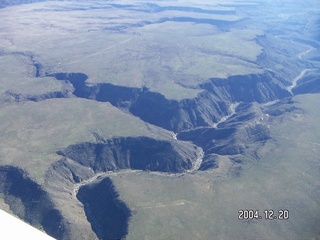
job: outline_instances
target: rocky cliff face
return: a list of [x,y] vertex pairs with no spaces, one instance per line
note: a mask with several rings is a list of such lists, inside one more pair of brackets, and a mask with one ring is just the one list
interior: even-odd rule
[[298,94],[315,93],[319,93],[320,91],[320,71],[318,70],[315,70],[308,72],[304,77],[297,82],[297,86],[292,89],[292,93],[296,95]]
[[50,235],[57,239],[62,239],[64,234],[65,228],[63,220],[59,210],[56,209],[47,193],[36,183],[26,176],[26,175],[21,169],[10,166],[0,166],[0,194],[3,194],[5,202],[10,206],[10,208],[14,213],[25,221],[36,227],[41,227]]
[[213,95],[207,92],[203,92],[193,99],[186,99],[179,101],[165,99],[161,94],[149,92],[139,97],[129,110],[135,115],[138,116],[143,120],[161,127],[177,132],[187,129],[191,129],[200,126],[209,126],[215,123],[219,119],[228,114],[228,105],[224,102],[215,99]]
[[228,113],[228,107],[226,103],[215,98],[208,92],[204,92],[200,94],[194,99],[185,99],[180,101],[167,99],[159,93],[149,91],[147,88],[133,88],[113,85],[108,83],[101,83],[96,85],[90,86],[86,84],[87,76],[81,73],[58,73],[53,75],[57,80],[61,80],[71,83],[74,89],[73,94],[78,97],[90,99],[102,102],[109,102],[116,107],[127,110],[144,121],[176,132],[186,129],[193,128],[199,126],[209,126]]
[[[288,97],[292,95],[285,88],[281,87],[282,83],[274,74],[267,72],[263,74],[254,74],[242,76],[232,76],[226,79],[213,79],[199,86],[203,90],[196,98],[179,100],[167,99],[159,93],[150,91],[148,88],[134,88],[114,85],[107,83],[101,83],[89,86],[86,82],[88,78],[84,73],[58,73],[47,76],[55,77],[57,80],[65,82],[66,89],[60,92],[55,92],[37,96],[27,96],[11,93],[6,94],[14,101],[39,101],[51,98],[65,98],[74,96],[104,102],[108,102],[119,108],[129,112],[147,122],[172,131],[178,132],[199,127],[208,127],[212,126],[222,118],[230,114],[229,104],[236,102],[242,102],[249,103],[253,102],[264,103],[271,101]],[[295,89],[293,91],[300,91]]]
[[[135,88],[113,85],[109,83],[101,83],[89,86],[86,82],[88,78],[84,73],[58,73],[50,75],[61,81],[65,82],[66,89],[60,92],[54,92],[43,95],[35,96],[26,96],[9,92],[7,94],[7,99],[14,101],[40,101],[51,98],[65,98],[74,96],[104,102],[108,102],[119,108],[129,112],[147,122],[172,131],[178,132],[199,127],[208,127],[212,126],[222,118],[230,114],[229,104],[236,102],[249,103],[264,103],[292,96],[291,94],[284,86],[283,80],[274,74],[266,71],[264,74],[253,74],[237,76],[233,76],[223,79],[213,78],[198,87],[203,90],[196,98],[179,100],[167,99],[159,93],[150,91],[148,88]],[[318,78],[316,74],[309,74],[305,78],[298,82],[298,85],[291,91],[295,94],[318,92]]]
[[117,239],[123,239],[127,235],[128,231],[128,223],[131,216],[131,212],[124,202],[119,199],[119,195],[116,191],[112,182],[109,178],[105,178],[100,182],[86,185],[80,188],[78,192],[77,197],[84,207],[88,221],[90,222],[93,230],[97,235],[98,238],[102,240]]
[[159,93],[149,91],[147,88],[132,88],[103,83],[91,86],[86,84],[87,76],[81,73],[58,73],[53,75],[57,80],[61,80],[71,83],[74,89],[73,94],[78,97],[92,99],[103,102],[109,102],[113,105],[119,108],[126,109],[134,115],[149,123],[177,132],[184,130],[202,126],[206,127],[211,126],[225,116],[229,114],[229,104],[233,102],[257,102],[262,103],[291,96],[288,91],[280,87],[277,79],[270,73],[241,76],[233,76],[226,79],[212,79],[207,83],[201,85],[203,92],[193,99],[184,99],[179,101],[167,99]]
[[[267,105],[261,109],[261,105],[254,103],[240,103],[234,106],[234,111],[222,121],[218,123],[215,127],[203,127],[182,131],[177,134],[177,140],[190,141],[196,145],[199,146],[205,151],[206,155],[210,154],[231,155],[243,153],[246,143],[254,142],[254,140],[261,141],[268,139],[268,132],[267,128],[262,120],[264,115],[268,110],[271,114],[272,109],[274,110],[284,108],[285,110],[278,114],[283,114],[290,106],[291,101],[287,98],[278,101],[272,105]],[[260,133],[264,136],[259,139],[257,137]]]
[[[184,174],[196,170],[207,170],[219,167],[220,160],[228,162],[226,169],[229,173],[234,164],[238,170],[251,156],[254,162],[258,159],[257,149],[269,139],[268,124],[272,124],[272,118],[290,111],[298,111],[290,99],[291,95],[320,92],[318,64],[319,59],[319,26],[320,21],[313,22],[301,15],[267,21],[270,16],[264,5],[221,4],[208,10],[208,5],[198,6],[166,6],[144,1],[137,4],[115,3],[109,2],[94,6],[90,3],[59,5],[41,5],[28,9],[26,17],[21,16],[20,24],[2,38],[1,54],[19,55],[19,61],[26,69],[21,72],[21,76],[27,75],[40,81],[49,76],[56,79],[60,84],[54,83],[54,88],[40,89],[41,95],[19,94],[19,87],[11,89],[10,82],[0,97],[0,103],[11,104],[17,102],[32,101],[36,102],[54,98],[83,98],[100,102],[107,102],[129,114],[136,116],[143,121],[174,132],[169,140],[168,132],[154,138],[146,137],[117,137],[106,139],[99,135],[94,142],[76,142],[62,150],[55,157],[53,152],[45,153],[58,160],[47,169],[44,182],[41,186],[28,177],[26,172],[13,166],[0,166],[0,196],[15,214],[37,227],[43,228],[47,233],[58,239],[83,239],[76,235],[78,229],[85,229],[87,239],[125,239],[131,211],[120,199],[108,175],[127,172],[131,174],[137,171],[117,171],[122,169]],[[224,65],[227,59],[234,58],[238,68],[265,69],[264,73],[232,76],[225,78],[212,78],[201,84],[192,86],[202,91],[195,97],[179,100],[167,98],[163,95],[146,87],[128,87],[103,82],[91,84],[86,73],[57,71],[81,71],[86,68],[86,61],[96,64],[110,50],[120,54],[123,61],[136,59],[142,73],[149,77],[153,72],[152,66],[144,63],[146,58],[163,65],[154,72],[167,68],[165,77],[177,77],[182,85],[181,76],[194,72],[193,67],[212,57],[222,60]],[[109,9],[119,15],[119,21],[111,16],[98,18],[94,13],[92,24],[88,24],[86,30],[78,32],[70,24],[66,26],[54,21],[36,23],[37,14],[68,12],[78,17],[81,10],[90,18],[91,11],[104,11]],[[198,27],[201,23],[205,28],[192,32],[188,41],[181,41],[163,46],[151,28],[140,29],[147,25],[166,23],[169,28],[184,22],[191,23]],[[257,43],[246,49],[253,54],[235,54],[231,51],[203,46],[194,36],[205,34],[204,42],[217,33],[225,38],[225,32],[236,34],[239,39]],[[122,34],[115,46],[100,44],[102,49],[95,49],[94,43],[87,41],[92,29],[98,41],[102,41],[96,33],[99,29],[104,32]],[[58,43],[57,52],[72,46],[73,34],[83,37],[83,50],[72,57],[69,53],[49,56],[52,48]],[[16,37],[26,33],[17,30],[25,28],[26,24],[37,30],[32,33],[51,32],[52,42],[42,39],[33,40],[29,33],[25,43]],[[0,0],[0,6],[46,1],[42,0]],[[111,65],[107,69],[105,65],[87,71],[121,71],[123,66]],[[188,58],[190,48],[200,52],[194,63],[184,63],[184,58]],[[150,48],[132,48],[144,33],[147,37],[141,39]],[[135,15],[127,19],[122,19],[121,13],[127,11]],[[251,28],[245,33],[246,27],[252,24],[257,31],[262,26],[260,34]],[[10,17],[5,19],[4,29],[11,26]],[[12,71],[11,67],[5,67],[3,77],[6,82],[6,71]],[[186,50],[188,54],[179,56],[179,52]],[[27,52],[29,43],[36,43]],[[155,54],[146,54],[152,47]],[[32,151],[40,151],[34,144]],[[45,44],[49,47],[46,51],[42,51]],[[118,51],[118,47],[124,49],[126,53]],[[261,15],[254,11],[261,8]],[[127,41],[123,39],[124,33],[128,36]],[[255,59],[257,53],[263,49],[261,54]],[[225,71],[231,74],[233,67]],[[246,8],[243,15],[238,12]],[[22,7],[16,14],[21,15]],[[298,24],[299,28],[293,28],[294,24]],[[60,29],[63,37],[58,37]],[[309,36],[301,36],[302,31]],[[97,119],[92,115],[92,123]],[[171,11],[162,15],[157,13]],[[108,58],[102,62],[113,61]],[[213,55],[207,59],[206,54]],[[306,74],[298,74],[307,70]],[[277,103],[264,104],[273,101]],[[15,135],[13,130],[10,137]],[[27,130],[23,134],[29,135]]]
[[[9,95],[17,101],[22,101],[26,100],[39,101],[49,98],[62,97],[78,97],[103,102],[108,102],[117,107],[138,117],[147,122],[178,133],[177,139],[167,140],[161,140],[144,137],[122,137],[110,139],[99,139],[96,143],[89,142],[74,144],[58,152],[63,158],[51,166],[47,173],[46,187],[51,194],[58,191],[63,186],[73,189],[76,184],[80,184],[102,172],[124,169],[130,169],[176,173],[188,171],[194,167],[195,161],[199,157],[197,148],[186,141],[190,141],[204,150],[204,154],[199,170],[205,170],[218,167],[219,156],[237,156],[244,153],[254,155],[259,144],[263,144],[268,138],[268,132],[263,124],[250,124],[244,127],[242,122],[252,122],[257,117],[254,108],[255,102],[263,103],[288,97],[290,93],[282,87],[280,82],[270,72],[264,74],[256,74],[244,76],[235,76],[224,79],[212,79],[199,87],[203,90],[196,98],[179,100],[166,99],[161,93],[152,92],[146,88],[133,88],[103,83],[92,85],[87,84],[88,77],[81,73],[58,73],[53,75],[58,81],[63,81],[66,88],[65,92],[52,93],[42,96],[31,96]],[[126,235],[128,220],[131,214],[129,209],[119,200],[116,191],[109,179],[104,181],[81,187],[76,191],[78,199],[84,204],[85,214],[95,233],[100,239],[107,239],[111,236],[121,238]],[[58,239],[67,238],[69,230],[64,226],[61,214],[56,210],[46,192],[36,185],[30,185],[36,195],[30,196],[26,193],[13,194],[8,188],[14,182],[10,170],[4,175],[5,183],[1,185],[1,190],[6,196],[6,200],[17,215],[44,228],[51,235]],[[38,214],[33,207],[34,198],[46,204]],[[235,102],[240,102],[235,109],[234,114],[229,105]],[[23,182],[26,177],[15,177],[15,181]],[[28,212],[21,212],[21,206],[27,206]],[[99,195],[99,199],[92,198],[92,194]],[[227,118],[216,126],[222,117]],[[119,223],[122,227],[117,227],[112,223]],[[273,112],[271,107],[263,110]],[[54,201],[62,201],[56,196]],[[110,217],[110,210],[114,215]]]
[[227,100],[231,102],[253,102],[264,103],[275,100],[291,96],[289,92],[280,86],[280,83],[273,73],[266,72],[263,74],[252,74],[240,76],[232,76],[225,79],[219,79],[215,78],[211,79],[209,83],[203,84],[202,87],[222,100]]
[[[66,198],[70,198],[70,194],[77,198],[84,206],[84,213],[92,228],[99,239],[122,239],[127,233],[128,222],[131,215],[131,211],[118,197],[118,195],[110,179],[105,176],[100,175],[107,171],[114,171],[125,169],[154,171],[170,173],[178,173],[185,172],[193,167],[199,153],[197,148],[192,144],[175,140],[170,141],[160,140],[144,137],[122,137],[106,140],[100,139],[101,143],[92,143],[88,142],[72,145],[57,153],[64,157],[50,166],[47,172],[45,185],[47,190],[54,196],[54,201],[61,202]],[[80,210],[73,207],[67,211],[74,212],[78,216]]]
[[41,101],[48,99],[57,98],[64,98],[71,97],[71,93],[65,90],[61,91],[57,91],[45,93],[46,94],[36,95],[19,94],[9,91],[8,90],[5,94],[4,101],[7,102],[17,102],[32,101],[36,102]]
[[83,143],[70,146],[64,150],[59,152],[60,155],[70,158],[84,166],[92,168],[96,172],[100,172],[124,169],[130,169],[156,171],[176,173],[186,171],[192,167],[192,159],[195,159],[196,155],[195,151],[192,149],[186,149],[186,147],[182,145],[176,146],[172,143],[165,141],[152,139],[146,137],[134,138],[128,137],[130,138],[116,138],[103,143]]

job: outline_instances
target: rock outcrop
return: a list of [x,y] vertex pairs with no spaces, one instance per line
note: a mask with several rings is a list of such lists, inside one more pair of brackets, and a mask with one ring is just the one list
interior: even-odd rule
[[233,102],[254,102],[263,103],[291,96],[288,91],[280,87],[276,78],[270,73],[266,72],[265,74],[256,74],[241,76],[233,76],[226,79],[212,79],[208,82],[199,86],[204,90],[196,98],[190,99],[177,100],[167,99],[159,93],[149,91],[147,88],[133,88],[113,85],[109,83],[102,83],[94,85],[90,85],[86,84],[87,76],[81,73],[59,73],[49,76],[54,76],[57,80],[61,80],[71,83],[74,89],[73,94],[78,97],[90,99],[103,102],[109,102],[113,105],[119,108],[126,109],[134,115],[149,123],[177,132],[198,127],[208,127],[219,121],[223,117],[229,114],[229,105]]
[[41,227],[50,235],[57,239],[62,239],[65,231],[65,226],[60,212],[56,209],[49,196],[40,186],[26,175],[23,170],[12,166],[0,166],[0,194],[3,194],[5,202],[10,206],[10,208],[14,213],[25,221],[36,227]]
[[96,234],[98,238],[102,240],[117,239],[123,239],[127,235],[128,231],[128,223],[131,216],[131,212],[124,202],[119,199],[119,195],[116,191],[112,182],[109,178],[104,178],[101,182],[89,184],[84,186],[79,189],[77,196],[80,202],[84,205],[84,209],[88,220],[91,224],[93,230]]
[[179,172],[183,172],[191,168],[193,163],[192,160],[196,158],[196,154],[195,149],[189,149],[181,144],[175,145],[170,142],[144,137],[139,137],[135,138],[129,137],[127,138],[115,138],[104,143],[82,143],[69,146],[65,150],[58,152],[61,155],[75,161],[83,166],[89,167],[95,172],[99,172],[112,171],[122,169],[130,169],[154,171],[177,173]]

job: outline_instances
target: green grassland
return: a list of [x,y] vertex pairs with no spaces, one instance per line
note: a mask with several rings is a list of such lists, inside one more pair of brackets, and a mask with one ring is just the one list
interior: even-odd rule
[[1,124],[0,135],[0,157],[2,165],[11,165],[20,167],[28,172],[32,178],[42,182],[46,169],[54,162],[61,158],[56,152],[72,144],[89,141],[95,142],[94,132],[106,138],[110,138],[120,136],[146,136],[158,138],[171,138],[171,135],[166,131],[156,127],[150,126],[139,119],[124,113],[116,108],[107,103],[99,103],[89,100],[73,99],[55,99],[39,102],[31,102],[2,105],[0,108],[0,120]]
[[[155,22],[160,19],[187,16],[191,18],[201,19],[222,20],[229,22],[240,20],[242,16],[210,14],[193,12],[166,11],[155,14],[121,9],[90,9],[91,5],[87,3],[52,3],[40,3],[12,8],[12,11],[0,11],[0,15],[2,20],[0,38],[4,42],[6,52],[14,52],[29,53],[33,55],[35,61],[43,66],[44,70],[50,73],[61,72],[82,72],[88,75],[90,83],[108,82],[114,84],[135,87],[147,86],[153,91],[160,92],[168,98],[174,99],[193,98],[200,92],[193,88],[212,77],[227,77],[231,75],[254,73],[262,71],[254,62],[263,49],[253,40],[264,32],[252,29],[232,29],[228,32],[224,32],[209,24],[166,22],[136,27],[131,25],[146,21]],[[111,30],[123,26],[125,30]],[[76,8],[88,9],[80,11]]]
[[48,77],[44,78],[35,78],[35,68],[32,63],[29,57],[22,55],[16,54],[14,55],[0,55],[0,70],[1,74],[0,79],[0,94],[2,95],[8,91],[14,93],[26,94],[30,95],[43,94],[50,92],[59,91],[62,89],[61,82],[56,81],[52,78]]
[[[44,186],[54,184],[50,194],[65,216],[75,239],[95,235],[74,193],[76,185],[64,186],[65,182],[46,182],[45,173],[52,164],[61,159],[57,152],[73,144],[85,142],[98,142],[97,135],[104,139],[125,136],[143,136],[173,141],[172,133],[163,129],[144,122],[138,118],[109,104],[75,97],[38,101],[8,101],[10,93],[26,95],[39,95],[66,90],[66,83],[45,75],[59,73],[83,73],[88,75],[88,84],[108,83],[130,87],[147,87],[152,91],[161,93],[168,99],[194,98],[202,91],[198,86],[213,77],[224,78],[231,76],[261,73],[265,70],[276,72],[288,82],[309,66],[306,59],[314,57],[312,68],[317,67],[318,52],[314,50],[307,52],[311,46],[295,39],[305,37],[306,43],[310,33],[302,27],[306,20],[310,9],[297,9],[291,0],[284,3],[292,12],[283,13],[277,1],[224,1],[221,7],[221,1],[190,1],[179,0],[175,1],[149,1],[162,6],[191,6],[211,10],[235,10],[233,14],[213,14],[174,10],[159,12],[131,10],[109,6],[109,2],[49,2],[9,7],[0,10],[0,164],[21,167],[35,181]],[[295,106],[301,109],[276,117],[268,117],[265,121],[255,120],[269,129],[271,138],[260,148],[256,159],[246,155],[241,157],[242,163],[233,162],[228,155],[218,157],[219,169],[172,175],[135,171],[110,175],[120,196],[133,212],[127,239],[173,239],[216,239],[311,239],[319,235],[320,209],[319,175],[320,135],[319,95],[294,96]],[[262,216],[265,209],[287,209],[291,212],[288,220],[262,220],[238,221],[238,209],[259,209]],[[230,29],[203,23],[169,21],[159,20],[185,17],[225,21],[225,24],[234,23]],[[239,12],[234,5],[253,6],[253,11]],[[148,8],[145,1],[134,1],[135,9]],[[0,197],[0,207],[9,212],[9,206]],[[274,6],[272,10],[263,11],[265,2]],[[36,64],[41,65],[40,76],[36,77]],[[255,114],[261,114],[260,104],[253,106],[258,109]],[[132,4],[131,0],[123,0],[120,4]],[[264,60],[259,59],[260,54],[267,54]],[[288,28],[288,19],[293,21]],[[272,32],[273,27],[279,32]],[[261,9],[254,11],[258,5]]]
[[[320,118],[318,107],[319,95],[308,95],[295,98],[296,106],[304,110],[304,114],[290,113],[278,118],[271,118],[265,124],[270,125],[271,138],[259,151],[259,160],[253,163],[243,165],[239,176],[231,175],[232,169],[237,166],[226,157],[220,159],[219,166],[216,170],[178,176],[162,176],[154,174],[138,173],[124,176],[113,176],[112,178],[122,198],[135,213],[132,218],[127,239],[167,239],[174,235],[176,239],[306,239],[312,239],[318,236],[320,210],[319,191],[319,179],[320,129],[318,125]],[[238,220],[238,209],[258,209],[263,217],[263,210],[270,209],[276,211],[283,209],[288,209],[290,213],[289,220]]]
[[[25,102],[17,103],[5,101],[8,93],[28,95],[37,95],[63,90],[63,82],[56,81],[51,77],[45,77],[46,73],[69,72],[82,72],[89,76],[88,83],[107,82],[118,85],[137,87],[147,86],[152,90],[174,99],[193,98],[202,90],[193,88],[212,77],[224,77],[236,74],[244,74],[262,71],[252,62],[261,52],[261,47],[254,42],[255,37],[263,33],[257,30],[233,29],[227,33],[209,24],[166,22],[136,27],[131,26],[144,21],[157,21],[162,18],[168,18],[185,16],[185,12],[175,11],[164,11],[156,14],[112,8],[104,8],[106,3],[97,3],[97,8],[93,10],[91,3],[50,2],[16,6],[0,9],[1,24],[0,29],[0,86],[1,102],[6,104],[0,106],[1,137],[0,155],[2,164],[18,166],[26,170],[32,178],[42,182],[44,174],[49,165],[59,159],[56,151],[74,143],[95,140],[91,132],[96,132],[106,138],[118,136],[151,135],[158,138],[168,133],[153,127],[106,104],[80,99],[54,99],[41,102]],[[220,20],[228,22],[240,20],[243,18],[237,15],[223,15],[188,12],[187,17]],[[36,77],[36,68],[34,64],[41,64],[40,77]],[[223,10],[228,9],[213,5],[209,9]],[[125,31],[111,29],[111,27],[126,27]]]

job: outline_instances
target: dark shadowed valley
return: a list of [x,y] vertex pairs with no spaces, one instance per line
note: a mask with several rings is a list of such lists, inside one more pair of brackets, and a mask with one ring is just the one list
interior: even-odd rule
[[320,94],[320,7],[318,1],[206,1],[159,0],[141,1],[21,1],[7,0],[0,3],[0,208],[59,240],[80,239],[101,239],[105,240],[126,239],[215,239],[219,240],[242,239],[320,239]]

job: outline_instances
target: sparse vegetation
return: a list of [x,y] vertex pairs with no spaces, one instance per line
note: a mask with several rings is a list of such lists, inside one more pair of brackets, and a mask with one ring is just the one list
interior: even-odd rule
[[[319,236],[320,209],[319,174],[319,68],[319,6],[312,0],[302,2],[266,0],[250,1],[184,1],[90,1],[45,1],[0,9],[0,171],[0,207],[31,222],[36,214],[35,225],[60,239],[92,239],[115,235],[132,239],[311,239]],[[240,221],[237,214],[240,209],[259,209],[261,216],[266,209],[289,209],[290,219],[284,221],[258,220]],[[112,203],[131,214],[124,218],[120,235],[108,230],[112,219],[104,220],[110,209],[115,220],[120,218]],[[37,193],[45,198],[43,210],[55,209],[44,217],[33,204]],[[13,194],[8,190],[27,183],[36,191]],[[0,0],[0,6],[16,5],[27,1]],[[98,190],[105,202],[113,202],[106,206],[92,196]],[[18,169],[20,177],[10,178],[7,169]],[[112,189],[111,194],[103,194],[103,189]]]

